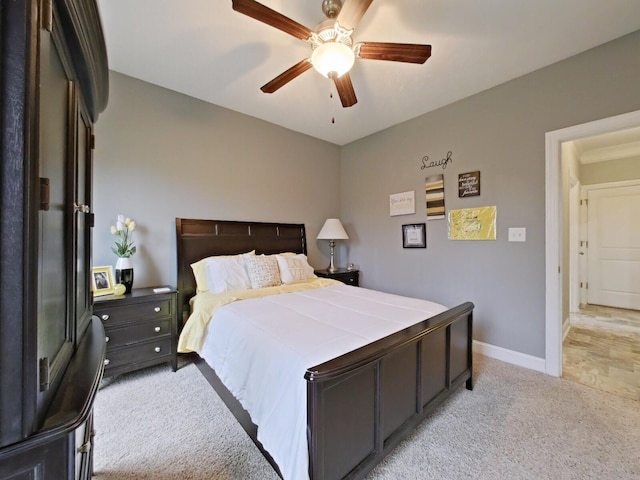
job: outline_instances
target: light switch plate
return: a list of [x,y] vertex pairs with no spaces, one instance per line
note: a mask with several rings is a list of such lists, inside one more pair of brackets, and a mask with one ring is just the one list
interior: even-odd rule
[[523,228],[509,228],[508,231],[508,241],[511,242],[525,242],[526,240],[526,228],[522,227]]

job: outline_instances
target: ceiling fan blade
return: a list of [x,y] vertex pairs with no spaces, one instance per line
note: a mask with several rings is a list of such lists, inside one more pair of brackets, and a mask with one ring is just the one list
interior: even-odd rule
[[346,73],[339,77],[333,76],[331,77],[334,82],[343,107],[347,108],[352,106],[356,104],[357,100],[355,92],[349,75],[350,74]]
[[260,88],[265,93],[273,93],[312,67],[312,65],[308,58],[301,61],[278,76]]
[[307,40],[311,35],[311,30],[295,21],[253,0],[232,0],[232,6],[234,10],[271,26],[302,40]]
[[364,42],[356,44],[356,52],[359,49],[358,57],[365,59],[382,60],[412,63],[424,63],[431,55],[431,45],[407,44],[375,42]]
[[337,18],[339,25],[344,28],[349,30],[355,28],[358,24],[363,16],[366,12],[373,0],[346,0],[343,5]]

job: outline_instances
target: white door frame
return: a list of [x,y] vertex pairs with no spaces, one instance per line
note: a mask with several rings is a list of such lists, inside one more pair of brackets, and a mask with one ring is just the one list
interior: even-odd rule
[[546,148],[545,169],[545,195],[546,257],[545,261],[546,277],[545,312],[545,372],[550,375],[557,376],[562,376],[562,300],[563,296],[561,267],[562,263],[562,211],[561,144],[565,142],[616,131],[640,126],[640,111],[637,111],[545,133]]
[[580,224],[580,209],[581,183],[571,172],[569,184],[570,192],[569,199],[570,203],[569,210],[569,216],[570,226],[569,230],[570,240],[569,250],[570,258],[570,269],[569,280],[570,295],[569,312],[575,312],[579,311],[580,299],[580,252],[579,243],[581,239]]

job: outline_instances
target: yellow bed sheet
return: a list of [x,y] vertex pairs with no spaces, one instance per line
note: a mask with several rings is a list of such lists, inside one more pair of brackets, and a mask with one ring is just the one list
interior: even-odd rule
[[339,281],[326,278],[314,278],[314,279],[303,282],[264,288],[231,291],[220,293],[203,292],[193,297],[190,302],[192,312],[184,326],[178,342],[178,353],[200,352],[203,344],[204,338],[208,324],[215,312],[224,305],[240,300],[266,297],[266,296],[314,289],[339,284]]

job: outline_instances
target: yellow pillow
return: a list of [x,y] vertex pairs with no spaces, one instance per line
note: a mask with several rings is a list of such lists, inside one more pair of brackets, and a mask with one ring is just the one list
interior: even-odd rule
[[[195,279],[196,283],[196,293],[203,293],[209,291],[207,280],[206,269],[206,265],[209,260],[215,258],[233,257],[237,255],[226,255],[224,256],[218,256],[206,257],[192,264],[191,265]],[[255,256],[255,250],[252,251],[242,254],[236,256]]]

